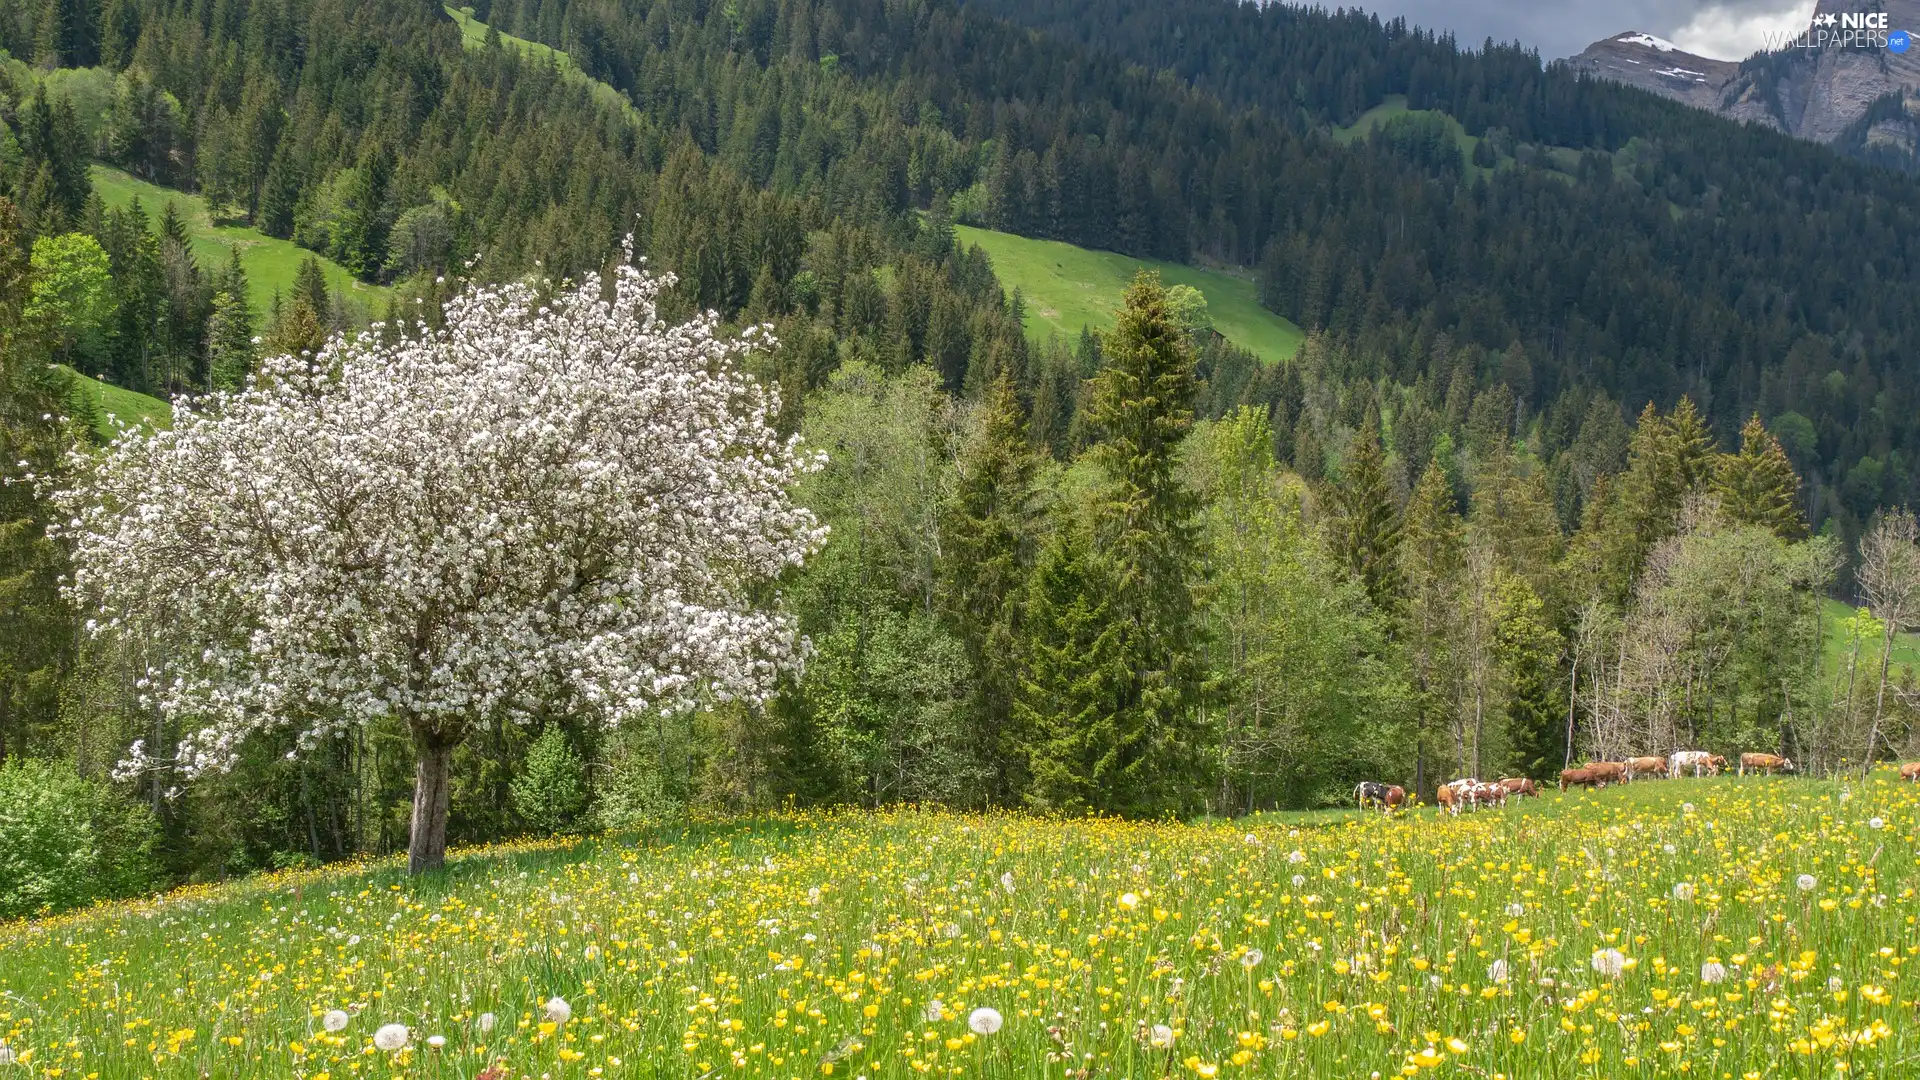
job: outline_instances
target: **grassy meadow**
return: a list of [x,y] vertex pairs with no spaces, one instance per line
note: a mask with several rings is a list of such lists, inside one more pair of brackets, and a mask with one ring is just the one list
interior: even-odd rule
[[806,813],[633,836],[462,852],[443,875],[411,882],[393,862],[278,875],[0,928],[0,1036],[22,1076],[108,1078],[588,1077],[1471,1076],[1489,1078],[1912,1076],[1920,1060],[1909,960],[1920,955],[1914,859],[1920,791],[1883,771],[1864,786],[1787,778],[1675,780],[1559,795],[1451,819],[1429,810],[1306,826],[1237,822],[1185,825],[925,812]]
[[1126,288],[1140,267],[1157,270],[1167,285],[1184,284],[1198,289],[1205,297],[1216,329],[1231,341],[1273,363],[1292,358],[1305,338],[1302,329],[1259,305],[1254,280],[1217,271],[1087,249],[1058,241],[1037,239],[961,225],[955,230],[962,245],[978,246],[987,254],[1006,289],[1021,288],[1027,304],[1026,325],[1030,337],[1042,340],[1052,332],[1076,338],[1084,326],[1111,330]]
[[[1841,625],[1858,610],[1845,602],[1828,598],[1822,601],[1822,620],[1824,652],[1821,670],[1831,673],[1845,673],[1849,658],[1849,640]],[[1889,660],[1890,676],[1897,681],[1904,671],[1920,673],[1920,634],[1907,632],[1895,635]],[[1877,640],[1863,645],[1860,651],[1858,678],[1869,683],[1877,681],[1880,645]]]
[[159,430],[170,428],[173,410],[167,401],[86,376],[72,369],[61,367],[76,380],[74,390],[76,395],[86,395],[95,407],[94,427],[99,434],[110,439],[121,431],[114,423],[115,419],[130,427],[146,425]]
[[[633,113],[631,102],[616,88],[581,71],[566,52],[543,43],[501,33],[501,47],[516,50],[537,63],[553,62],[568,79],[586,87],[595,98],[625,114]],[[484,48],[489,26],[474,17],[474,10],[471,6],[455,7],[443,4],[443,9],[457,24],[462,34],[463,47],[470,50]]]
[[270,312],[273,295],[289,293],[301,264],[308,258],[319,258],[329,289],[375,314],[391,294],[388,288],[358,281],[345,268],[289,241],[273,238],[247,226],[213,223],[203,197],[149,183],[117,169],[97,164],[91,167],[94,188],[108,207],[122,207],[137,197],[150,217],[157,220],[168,202],[174,203],[187,229],[191,251],[204,271],[223,267],[237,247],[248,279],[250,305],[257,320]]

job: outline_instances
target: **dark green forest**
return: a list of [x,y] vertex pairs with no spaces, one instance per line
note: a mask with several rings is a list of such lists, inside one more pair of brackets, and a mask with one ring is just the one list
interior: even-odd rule
[[[502,722],[460,748],[452,830],[459,840],[777,803],[935,801],[1164,815],[1326,804],[1375,774],[1427,791],[1450,775],[1552,772],[1572,756],[1711,741],[1835,762],[1866,752],[1872,628],[1854,623],[1845,680],[1826,661],[1822,595],[1853,597],[1863,539],[1920,490],[1920,181],[1567,71],[1516,48],[1458,43],[1358,14],[1202,1],[495,0],[472,9],[494,31],[471,49],[444,8],[418,0],[0,0],[0,332],[6,364],[0,498],[0,758],[57,758],[101,783],[132,738],[171,744],[139,699],[139,650],[95,644],[58,590],[63,555],[38,494],[74,435],[66,368],[164,397],[242,386],[259,354],[312,350],[334,332],[402,334],[468,281],[579,275],[618,257],[620,237],[678,280],[667,313],[773,325],[780,344],[754,361],[781,393],[780,425],[828,451],[834,463],[801,493],[837,537],[789,590],[817,654],[805,677],[762,715],[723,709],[612,736],[574,718],[537,733]],[[121,780],[152,813],[155,874],[204,877],[403,846],[409,769],[404,733],[368,729],[295,758],[263,739],[238,770],[175,795],[160,773]],[[955,221],[1146,257],[1227,264],[1257,273],[1262,302],[1311,332],[1291,364],[1262,365],[1141,280],[1112,333],[1035,342],[1023,331],[1024,299],[953,235]],[[394,291],[388,309],[363,312],[330,293],[316,262],[266,310],[251,310],[239,265],[200,265],[173,206],[106,207],[88,178],[96,160],[206,199],[216,216],[288,240]],[[1417,111],[1350,140],[1336,133],[1393,94]],[[579,73],[521,52],[503,34],[564,49]],[[1873,707],[1882,753],[1908,737]]]

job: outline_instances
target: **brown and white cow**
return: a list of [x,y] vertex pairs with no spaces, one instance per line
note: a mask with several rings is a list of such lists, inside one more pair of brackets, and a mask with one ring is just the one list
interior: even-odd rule
[[1675,752],[1668,757],[1669,777],[1677,778],[1689,770],[1697,777],[1703,774],[1710,775],[1717,773],[1717,769],[1713,763],[1717,760],[1724,766],[1724,759],[1719,759],[1705,751],[1690,750]]
[[1563,792],[1570,786],[1585,786],[1589,787],[1600,786],[1592,770],[1587,768],[1563,769],[1559,777],[1559,789]]
[[1383,811],[1391,811],[1407,804],[1407,794],[1403,787],[1396,785],[1390,785],[1387,789],[1384,799]]
[[1588,762],[1586,767],[1593,772],[1598,783],[1602,786],[1607,783],[1618,783],[1623,781],[1625,777],[1625,763],[1613,762]]
[[1535,782],[1528,778],[1504,778],[1498,782],[1507,792],[1510,796],[1521,797],[1529,796],[1538,797],[1539,791]]
[[1624,763],[1625,767],[1623,779],[1630,781],[1648,778],[1666,778],[1668,765],[1667,759],[1656,756],[1629,757]]
[[1446,812],[1455,814],[1459,813],[1460,807],[1454,788],[1450,785],[1442,784],[1436,791],[1436,803],[1439,808]]
[[1900,765],[1900,778],[1905,781],[1920,783],[1920,762],[1910,762]]
[[1741,753],[1739,761],[1738,774],[1744,776],[1749,769],[1763,772],[1770,775],[1776,770],[1791,772],[1796,770],[1794,763],[1788,758],[1776,755],[1761,753]]
[[1492,783],[1480,782],[1473,785],[1468,791],[1469,802],[1473,805],[1504,806],[1509,792],[1501,783]]

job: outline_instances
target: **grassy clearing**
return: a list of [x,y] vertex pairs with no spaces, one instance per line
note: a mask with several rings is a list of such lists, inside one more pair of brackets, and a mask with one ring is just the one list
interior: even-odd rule
[[[1823,672],[1845,672],[1848,659],[1848,642],[1840,627],[1842,622],[1855,614],[1856,609],[1843,601],[1828,599],[1823,601],[1822,620],[1824,648]],[[1920,673],[1920,634],[1902,633],[1895,636],[1890,663],[1890,675],[1897,680],[1903,670]],[[1874,666],[1870,672],[1863,666],[1859,674],[1862,679],[1877,680],[1879,647],[1877,642],[1861,648],[1862,665],[1866,664],[1869,653]]]
[[115,418],[130,427],[144,426],[164,431],[171,426],[172,406],[166,401],[89,377],[62,365],[56,365],[75,379],[75,394],[89,397],[96,409],[95,431],[109,441],[121,431],[113,422]]
[[388,288],[358,281],[345,268],[292,242],[270,237],[250,227],[213,223],[203,197],[149,183],[122,171],[98,164],[92,167],[93,186],[108,207],[122,207],[137,197],[150,217],[157,220],[167,202],[174,203],[188,230],[190,248],[203,271],[223,267],[236,247],[248,278],[250,306],[257,320],[269,313],[274,293],[289,293],[300,265],[308,258],[320,258],[329,289],[374,313],[391,296]]
[[[638,837],[469,851],[442,876],[407,881],[394,863],[282,875],[0,929],[0,1034],[29,1075],[120,1078],[403,1077],[570,1077],[1267,1076],[1698,1077],[1906,1076],[1920,1049],[1909,964],[1920,948],[1913,918],[1920,790],[1883,772],[1864,786],[1785,778],[1678,780],[1563,795],[1455,818],[1424,810],[1309,829],[1254,822],[1183,825],[920,812],[805,814]],[[376,1049],[376,1028],[406,1026],[404,1049]]]
[[[553,61],[567,79],[587,87],[596,99],[622,113],[629,114],[633,112],[631,103],[624,94],[609,84],[593,78],[579,69],[566,52],[542,43],[502,33],[501,47],[513,49],[538,62]],[[464,48],[471,50],[484,48],[489,25],[474,18],[472,7],[442,6],[460,28]]]
[[1053,333],[1076,337],[1084,326],[1110,330],[1126,288],[1141,267],[1158,271],[1166,285],[1183,284],[1199,289],[1206,297],[1216,329],[1233,342],[1271,362],[1290,359],[1306,336],[1298,327],[1259,305],[1254,282],[1249,278],[1187,266],[1086,249],[1058,241],[1034,239],[961,225],[956,231],[962,244],[980,246],[992,260],[996,273],[1007,288],[1021,287],[1027,302],[1026,326],[1030,336],[1040,340]]

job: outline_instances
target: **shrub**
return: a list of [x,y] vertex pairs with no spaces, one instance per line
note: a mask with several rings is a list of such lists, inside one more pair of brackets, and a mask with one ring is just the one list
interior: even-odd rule
[[0,765],[0,918],[44,914],[100,900],[136,894],[154,886],[157,827],[149,810],[120,797],[109,785],[83,777],[56,763],[21,759]]
[[516,810],[527,823],[539,832],[558,834],[570,825],[587,800],[582,780],[584,766],[581,758],[571,747],[561,726],[549,724],[529,749],[522,774],[511,783],[510,792]]

